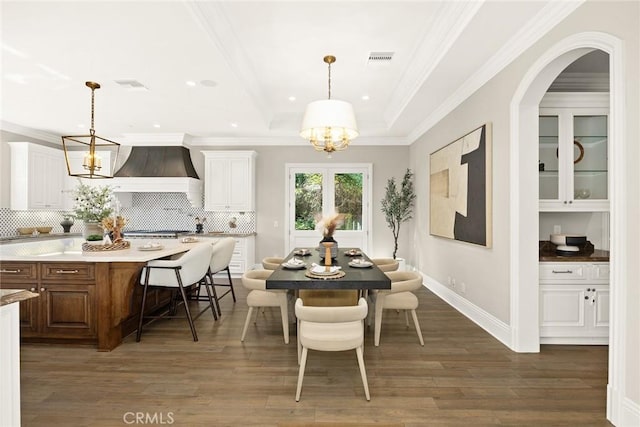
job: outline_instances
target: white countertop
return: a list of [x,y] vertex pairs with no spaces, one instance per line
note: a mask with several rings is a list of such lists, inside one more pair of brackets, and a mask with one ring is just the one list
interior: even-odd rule
[[[61,238],[42,241],[13,243],[0,246],[0,261],[81,262],[145,262],[187,251],[197,245],[212,244],[216,239],[205,238],[193,243],[182,243],[180,239],[130,239],[131,247],[127,249],[108,251],[82,251],[83,238]],[[143,246],[151,243],[156,243],[162,245],[162,249],[156,250],[140,250]]]

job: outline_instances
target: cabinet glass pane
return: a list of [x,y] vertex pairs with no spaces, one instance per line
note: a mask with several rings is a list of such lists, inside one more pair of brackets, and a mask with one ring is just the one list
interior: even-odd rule
[[539,116],[539,199],[544,200],[557,200],[559,196],[558,165],[558,116]]
[[608,177],[607,169],[608,161],[607,155],[608,151],[608,136],[607,115],[573,116],[574,136],[574,199],[608,199],[607,189]]

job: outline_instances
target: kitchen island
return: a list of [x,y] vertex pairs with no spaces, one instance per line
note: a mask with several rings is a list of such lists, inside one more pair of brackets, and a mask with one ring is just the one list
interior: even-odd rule
[[[9,243],[0,245],[0,281],[2,288],[21,289],[37,293],[41,297],[20,302],[20,320],[22,340],[26,342],[50,342],[92,344],[100,351],[109,351],[117,347],[125,336],[134,331],[137,326],[138,312],[141,301],[141,286],[137,285],[142,267],[150,260],[170,257],[187,251],[196,245],[211,244],[209,240],[185,244],[177,239],[165,239],[160,242],[162,248],[151,250],[144,250],[149,241],[145,239],[132,240],[130,248],[122,250],[82,252],[83,238],[63,238],[24,243]],[[145,313],[154,312],[170,302],[170,293],[165,290],[156,290],[146,298]]]

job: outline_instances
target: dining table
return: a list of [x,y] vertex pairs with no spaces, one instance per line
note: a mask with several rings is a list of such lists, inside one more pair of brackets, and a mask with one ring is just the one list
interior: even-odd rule
[[[375,289],[391,289],[391,281],[387,275],[379,269],[360,248],[338,248],[336,257],[331,260],[331,267],[339,267],[339,271],[344,271],[344,275],[318,277],[310,273],[314,266],[325,266],[325,260],[316,248],[296,248],[284,258],[284,263],[277,268],[266,281],[266,289],[311,290],[356,290],[365,291]],[[302,260],[303,265],[297,265],[293,268],[287,266],[292,259]]]

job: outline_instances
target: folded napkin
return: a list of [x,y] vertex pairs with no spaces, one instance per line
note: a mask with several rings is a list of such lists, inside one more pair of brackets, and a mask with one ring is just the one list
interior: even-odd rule
[[[312,265],[311,272],[314,273],[325,273],[326,271],[326,266],[320,265],[313,263]],[[339,266],[331,266],[329,268],[332,273],[337,271],[341,269],[341,267]]]

